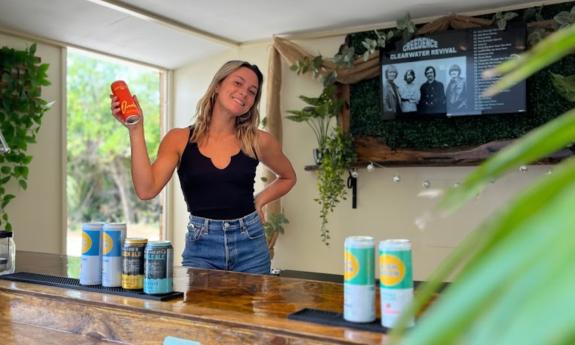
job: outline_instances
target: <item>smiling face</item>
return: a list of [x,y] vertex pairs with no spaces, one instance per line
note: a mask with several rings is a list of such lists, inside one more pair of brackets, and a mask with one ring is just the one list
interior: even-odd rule
[[258,92],[259,86],[258,78],[255,72],[246,67],[241,67],[228,75],[216,88],[216,104],[235,116],[240,116],[246,113],[250,110],[254,103]]

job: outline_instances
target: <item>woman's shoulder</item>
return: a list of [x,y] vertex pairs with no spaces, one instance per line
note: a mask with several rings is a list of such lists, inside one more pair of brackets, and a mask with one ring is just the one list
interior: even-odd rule
[[165,135],[163,139],[163,142],[174,147],[179,148],[185,147],[185,143],[189,140],[190,130],[188,126],[183,128],[174,128],[169,130]]
[[266,131],[259,129],[258,129],[256,135],[257,133],[257,140],[259,145],[264,145],[278,141],[274,138],[274,136],[273,135]]

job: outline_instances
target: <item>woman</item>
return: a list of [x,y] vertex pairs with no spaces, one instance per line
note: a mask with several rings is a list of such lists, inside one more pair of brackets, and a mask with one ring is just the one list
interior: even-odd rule
[[[155,162],[150,163],[145,144],[143,119],[134,125],[126,126],[130,131],[132,178],[137,196],[146,200],[155,197],[168,182],[176,169],[190,216],[182,264],[185,266],[266,274],[270,272],[270,259],[263,230],[263,206],[287,193],[296,183],[295,172],[276,139],[268,133],[257,129],[259,118],[258,106],[261,96],[263,77],[257,66],[241,61],[229,61],[219,69],[197,107],[195,124],[189,127],[172,129],[163,138]],[[277,178],[254,197],[254,182],[256,167],[260,161],[275,173]],[[119,119],[120,110],[117,99],[112,96],[112,114]]]

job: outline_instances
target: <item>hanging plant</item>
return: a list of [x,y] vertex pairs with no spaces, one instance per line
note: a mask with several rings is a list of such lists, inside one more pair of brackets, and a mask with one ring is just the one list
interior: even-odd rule
[[326,139],[322,154],[321,163],[318,170],[318,185],[319,197],[314,200],[320,204],[321,232],[321,239],[327,245],[329,245],[330,235],[329,230],[327,227],[329,214],[331,214],[338,203],[343,200],[346,200],[347,188],[346,182],[344,175],[355,160],[356,156],[351,135],[345,133],[338,127],[335,132]]
[[14,179],[22,189],[26,190],[29,171],[28,167],[33,158],[27,153],[29,144],[35,143],[38,132],[40,128],[42,117],[52,104],[47,102],[41,98],[41,87],[50,85],[47,76],[48,64],[42,64],[39,58],[35,56],[36,50],[35,44],[28,49],[21,51],[5,47],[0,49],[0,129],[10,150],[6,153],[0,155],[0,229],[12,232],[12,226],[5,208],[16,196],[6,192],[6,185]]

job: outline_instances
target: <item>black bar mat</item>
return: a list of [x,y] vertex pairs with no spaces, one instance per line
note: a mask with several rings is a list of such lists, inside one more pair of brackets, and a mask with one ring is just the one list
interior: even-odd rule
[[344,320],[342,313],[339,313],[307,308],[301,310],[288,315],[288,319],[295,320],[304,321],[321,324],[335,326],[351,328],[375,332],[387,333],[388,329],[381,325],[380,319],[376,319],[374,322],[368,323],[355,323]]
[[79,284],[79,279],[40,274],[25,272],[20,272],[6,275],[0,275],[0,279],[12,281],[31,283],[79,290],[117,295],[121,296],[160,301],[165,301],[183,296],[183,293],[175,291],[167,294],[153,295],[144,294],[142,290],[127,290],[120,287],[104,287],[100,285],[91,285],[87,286]]

